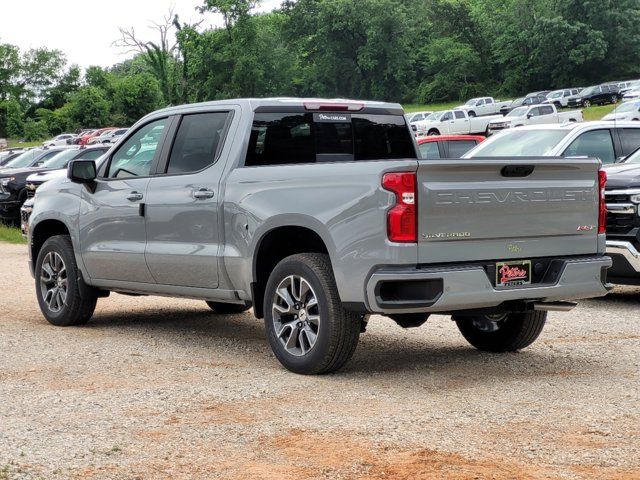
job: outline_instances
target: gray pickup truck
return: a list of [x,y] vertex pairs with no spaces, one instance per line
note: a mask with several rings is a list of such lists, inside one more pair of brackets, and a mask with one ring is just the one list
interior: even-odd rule
[[76,160],[69,165],[67,177],[49,181],[38,189],[28,229],[31,264],[39,304],[46,319],[56,326],[79,325],[90,320],[98,299],[112,292],[202,299],[219,314],[240,313],[252,307],[256,317],[264,318],[268,340],[277,359],[291,371],[308,374],[336,371],[350,359],[371,313],[386,315],[403,327],[421,326],[432,313],[451,315],[466,340],[480,350],[503,352],[525,348],[537,338],[545,324],[547,311],[573,307],[569,300],[606,295],[605,275],[612,262],[605,254],[603,180],[599,161],[585,158],[478,158],[458,160],[418,160],[416,145],[399,104],[372,102],[283,98],[231,100],[175,107],[155,112],[140,120],[99,164]]

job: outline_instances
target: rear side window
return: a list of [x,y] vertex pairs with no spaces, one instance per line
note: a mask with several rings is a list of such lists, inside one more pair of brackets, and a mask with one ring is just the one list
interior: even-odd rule
[[570,145],[563,154],[563,157],[593,157],[598,158],[605,164],[614,163],[615,155],[612,138],[609,129],[603,130],[595,130],[584,133],[575,140]]
[[462,140],[458,141],[448,141],[448,158],[459,158],[461,157],[470,150],[476,145],[476,141],[472,140]]
[[379,115],[336,113],[256,113],[254,119],[246,158],[244,166],[256,166],[390,159],[415,158],[416,154],[410,132],[402,115]]
[[455,115],[456,118],[460,119],[464,119],[465,117],[465,116],[464,112],[460,111],[454,111]]
[[439,159],[441,158],[438,145],[438,142],[427,142],[420,145],[419,146],[420,157],[423,159]]
[[628,155],[640,147],[640,128],[626,128],[624,129],[619,129],[618,131],[621,143],[622,153],[624,156]]
[[201,171],[215,162],[217,153],[225,127],[229,112],[211,112],[207,113],[186,115],[182,117],[171,151],[167,167],[166,174],[177,174]]

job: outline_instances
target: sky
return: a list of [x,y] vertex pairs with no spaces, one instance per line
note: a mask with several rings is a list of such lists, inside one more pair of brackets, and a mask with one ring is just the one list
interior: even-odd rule
[[[103,2],[92,0],[2,0],[0,8],[0,43],[8,43],[16,45],[22,50],[45,46],[50,49],[58,49],[64,52],[69,63],[75,63],[85,68],[91,65],[110,66],[131,57],[131,53],[125,54],[123,50],[111,45],[119,37],[118,27],[134,27],[137,35],[144,39],[155,40],[154,33],[149,27],[151,21],[160,23],[172,6],[182,22],[198,21],[203,18],[195,9],[204,3],[203,0],[107,0]],[[220,15],[207,14],[199,28],[203,29],[215,25],[222,26],[222,19]],[[263,0],[257,11],[268,11],[280,5],[282,0]]]

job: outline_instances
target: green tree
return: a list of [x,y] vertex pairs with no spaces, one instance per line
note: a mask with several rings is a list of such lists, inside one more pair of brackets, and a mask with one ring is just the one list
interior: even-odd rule
[[82,87],[75,93],[71,97],[69,109],[69,113],[71,120],[76,127],[89,128],[98,128],[103,126],[108,123],[110,112],[110,104],[105,97],[103,91],[95,87]]
[[131,125],[145,115],[160,107],[162,103],[162,96],[158,81],[150,74],[146,73],[138,75],[119,78],[114,82],[113,86],[114,92],[112,110],[114,115],[113,119],[113,123],[124,125]]

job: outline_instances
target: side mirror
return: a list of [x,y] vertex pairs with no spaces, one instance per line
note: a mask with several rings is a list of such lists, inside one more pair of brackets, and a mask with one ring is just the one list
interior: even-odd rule
[[88,184],[92,184],[95,180],[97,176],[96,163],[92,160],[76,160],[70,162],[67,168],[67,176],[73,183]]
[[624,162],[626,158],[625,156],[620,156],[622,157],[617,157],[614,161],[614,163],[622,163]]
[[531,119],[534,115],[532,113],[528,113],[527,116],[528,119]]

